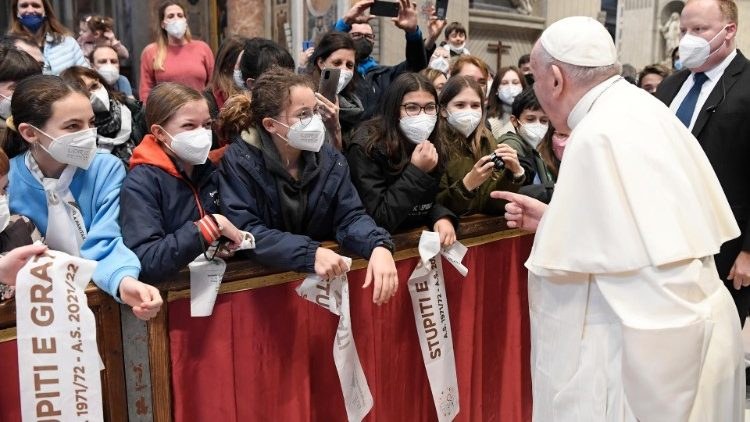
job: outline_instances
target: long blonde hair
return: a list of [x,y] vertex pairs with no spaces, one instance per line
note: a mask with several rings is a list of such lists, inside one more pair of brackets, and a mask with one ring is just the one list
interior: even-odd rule
[[[187,21],[187,15],[185,6],[179,2],[175,1],[167,1],[162,3],[158,10],[157,34],[156,37],[157,51],[153,63],[153,69],[156,71],[164,71],[167,52],[168,40],[168,35],[165,29],[161,27],[161,23],[164,21],[165,15],[165,11],[167,7],[175,5],[181,8]],[[188,25],[184,37],[189,43],[193,39]]]

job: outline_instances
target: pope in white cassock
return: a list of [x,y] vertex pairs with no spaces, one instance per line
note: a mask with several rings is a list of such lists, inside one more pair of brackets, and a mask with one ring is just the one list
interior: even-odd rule
[[506,208],[507,225],[537,231],[528,263],[532,347],[533,415],[538,422],[668,421],[723,422],[742,421],[745,395],[744,364],[739,325],[733,300],[717,274],[713,258],[722,243],[740,234],[715,174],[695,138],[664,104],[621,78],[616,49],[608,32],[599,22],[587,17],[573,17],[560,20],[544,31],[531,54],[535,93],[555,128],[571,130],[554,195],[549,207],[528,197],[506,192],[494,192],[492,197],[510,200]]

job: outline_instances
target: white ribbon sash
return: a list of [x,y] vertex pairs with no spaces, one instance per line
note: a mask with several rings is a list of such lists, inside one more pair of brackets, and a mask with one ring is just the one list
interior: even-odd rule
[[461,263],[468,248],[458,242],[447,248],[441,249],[439,234],[435,232],[423,231],[420,239],[419,250],[421,259],[409,278],[408,286],[411,297],[417,332],[439,422],[452,421],[459,412],[459,398],[448,306],[444,285],[443,271],[440,255],[444,256],[464,277],[469,272]]
[[[308,276],[296,289],[297,293],[305,299],[319,305],[340,317],[336,335],[333,344],[333,355],[343,393],[348,418],[350,422],[355,421],[359,422],[368,414],[373,405],[373,399],[363,371],[356,347],[352,331],[350,313],[348,279],[346,274],[330,280],[323,280],[318,276],[313,274]],[[351,259],[346,257],[347,267],[351,268]]]
[[64,252],[71,255],[80,256],[80,249],[87,235],[87,231],[84,219],[76,201],[69,188],[73,178],[78,168],[69,164],[63,171],[59,179],[48,178],[44,176],[30,152],[26,156],[25,162],[31,173],[43,187],[46,194],[48,211],[47,228],[45,235],[45,242],[51,249]]
[[97,263],[60,252],[51,250],[44,254],[31,259],[18,273],[16,291],[17,327],[17,342],[22,419],[28,421],[67,421],[78,420],[103,421],[100,371],[103,367],[96,344],[96,328],[94,315],[87,305],[87,298],[84,290],[91,278]]
[[[205,253],[200,255],[190,263],[188,265],[190,276],[191,310],[191,317],[204,317],[211,316],[222,280],[224,276],[226,268],[226,262],[221,258],[214,256],[217,248],[219,247],[219,241],[213,243]],[[242,235],[242,240],[236,251],[255,248],[255,240],[253,235],[249,232],[239,231]],[[207,259],[206,255],[213,256],[211,260]]]

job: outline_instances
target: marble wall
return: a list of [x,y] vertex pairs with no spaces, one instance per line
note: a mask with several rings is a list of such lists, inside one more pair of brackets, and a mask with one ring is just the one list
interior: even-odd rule
[[248,37],[263,37],[268,36],[266,29],[266,4],[265,0],[227,0],[228,31],[232,34],[240,35]]

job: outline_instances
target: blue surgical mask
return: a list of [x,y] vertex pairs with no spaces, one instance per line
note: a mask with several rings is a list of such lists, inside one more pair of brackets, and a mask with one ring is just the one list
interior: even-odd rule
[[29,13],[31,14],[19,15],[18,18],[22,26],[26,27],[30,31],[35,33],[43,24],[46,16],[33,13]]
[[678,71],[682,69],[683,67],[682,63],[679,58],[678,60],[675,60],[674,65],[673,64],[674,69]]

